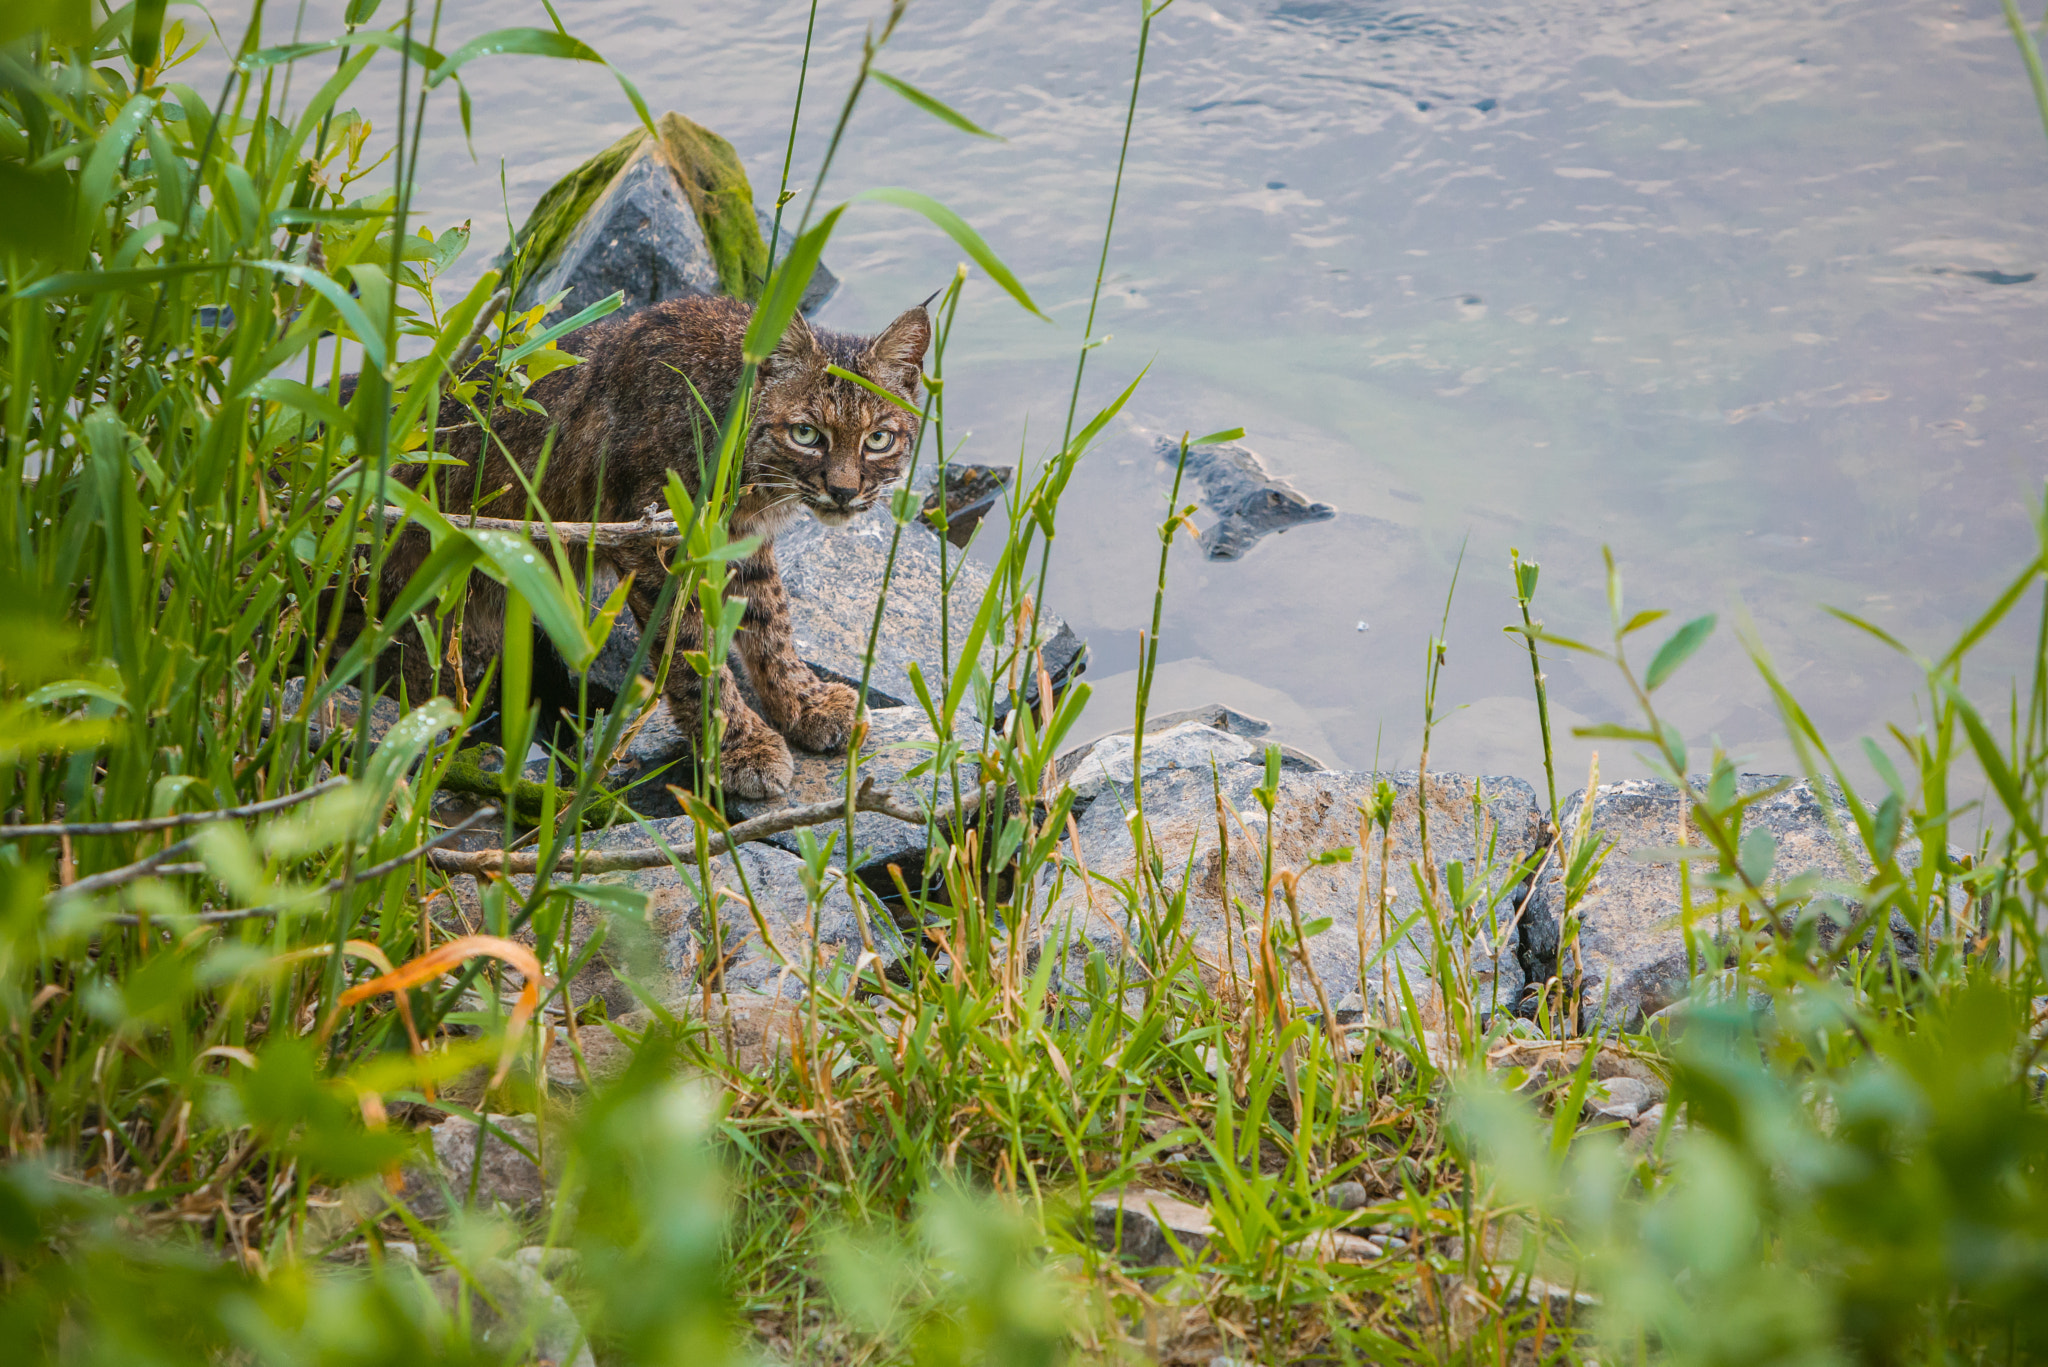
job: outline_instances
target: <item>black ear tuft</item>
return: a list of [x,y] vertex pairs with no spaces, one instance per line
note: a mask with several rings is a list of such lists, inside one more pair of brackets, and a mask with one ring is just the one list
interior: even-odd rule
[[867,351],[878,379],[907,399],[915,397],[921,373],[921,364],[930,343],[932,328],[929,314],[920,306],[904,312],[870,342]]

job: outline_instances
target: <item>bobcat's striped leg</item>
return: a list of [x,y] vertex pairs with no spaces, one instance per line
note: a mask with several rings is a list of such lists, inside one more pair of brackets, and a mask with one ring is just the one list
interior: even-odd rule
[[[725,722],[720,752],[720,781],[728,793],[751,799],[780,797],[794,780],[794,769],[786,742],[747,703],[740,694],[728,667],[720,670],[716,711]],[[675,657],[668,672],[664,694],[675,723],[686,735],[699,736],[702,717],[703,680],[683,657],[684,652],[702,649],[702,619],[694,599],[675,615]],[[666,652],[670,617],[654,613],[657,595],[636,580],[628,601],[644,633],[650,635],[649,660],[658,661]]]
[[822,752],[842,752],[849,742],[856,713],[856,691],[843,683],[823,681],[796,655],[787,599],[770,543],[733,567],[729,588],[746,598],[747,605],[735,646],[768,720],[778,731],[805,749]]

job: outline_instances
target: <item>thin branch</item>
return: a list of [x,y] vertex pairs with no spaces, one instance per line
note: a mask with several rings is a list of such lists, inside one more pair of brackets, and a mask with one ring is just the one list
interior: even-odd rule
[[211,822],[260,815],[294,805],[350,781],[344,776],[338,776],[299,792],[238,807],[139,820],[84,823],[53,823],[0,826],[0,839],[50,835],[65,835],[76,837],[146,833]]
[[[847,812],[846,800],[840,798],[766,813],[713,834],[705,846],[705,858],[716,857],[744,843],[755,842],[798,828],[841,821]],[[582,875],[664,868],[678,861],[697,862],[695,852],[674,852],[660,846],[566,853],[554,864],[554,871]],[[475,875],[532,875],[540,869],[538,852],[513,853],[502,849],[459,852],[437,852],[429,858],[429,866],[442,873]],[[875,812],[921,826],[929,817],[923,809],[874,790],[872,777],[865,779],[852,804],[855,811]],[[943,815],[947,818],[965,819],[980,805],[981,795],[974,793]]]
[[[430,854],[474,827],[499,816],[497,809],[485,806],[455,826],[448,828],[415,848],[384,862],[328,882],[317,895],[330,895],[351,886],[379,878],[424,855]],[[198,913],[186,919],[208,924],[235,921],[277,914],[299,903],[275,903],[256,907]],[[122,913],[105,917],[105,924],[133,926],[142,924],[143,918],[134,914]]]
[[[639,521],[602,523],[488,518],[455,514],[448,519],[462,529],[493,530],[531,537],[539,545],[546,546],[551,536],[566,547],[594,547],[601,550],[644,551],[651,548],[666,550],[680,544],[681,538],[674,520],[666,515],[657,516],[653,504]],[[382,520],[393,527],[402,524],[412,516],[405,508],[387,505],[381,511]],[[337,497],[327,500],[328,510],[338,513],[346,508],[346,500]],[[377,509],[365,509],[364,516],[374,518],[380,515]]]
[[480,311],[472,328],[452,354],[453,359],[443,383],[444,392],[458,382],[464,372],[482,353],[482,340],[485,333],[511,299],[510,286],[503,286],[495,292]]

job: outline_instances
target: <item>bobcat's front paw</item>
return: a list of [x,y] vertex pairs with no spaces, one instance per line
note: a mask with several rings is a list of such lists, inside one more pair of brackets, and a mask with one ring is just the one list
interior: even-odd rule
[[782,737],[766,726],[757,724],[742,733],[729,735],[721,751],[721,774],[723,786],[728,793],[743,798],[758,800],[781,797],[794,781],[794,767],[788,747]]
[[842,752],[848,746],[857,712],[857,694],[853,688],[843,683],[822,681],[805,696],[799,718],[784,731],[790,740],[808,750],[827,753]]

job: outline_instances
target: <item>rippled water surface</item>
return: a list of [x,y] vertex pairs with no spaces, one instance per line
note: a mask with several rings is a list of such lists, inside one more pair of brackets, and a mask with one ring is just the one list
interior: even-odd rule
[[[2029,507],[2047,470],[2048,145],[1996,2],[1575,0],[1520,6],[1321,0],[1180,0],[1155,24],[1101,318],[1084,403],[1101,403],[1150,362],[1131,414],[1153,432],[1243,426],[1270,466],[1341,515],[1264,541],[1234,564],[1176,551],[1162,642],[1164,705],[1219,700],[1274,719],[1280,736],[1342,765],[1414,761],[1424,655],[1460,557],[1436,764],[1541,777],[1527,662],[1509,637],[1508,546],[1544,563],[1539,614],[1573,637],[1604,630],[1601,545],[1621,560],[1630,606],[1723,613],[1723,631],[1663,698],[1690,738],[1718,737],[1767,766],[1789,758],[1771,703],[1729,628],[1742,612],[1827,734],[1842,738],[1911,720],[1911,672],[1818,606],[1847,607],[1921,648],[1946,642],[2030,553]],[[973,430],[964,459],[1035,460],[1058,434],[1099,245],[1138,32],[1135,6],[1079,0],[915,5],[881,63],[1007,139],[972,141],[877,89],[853,117],[826,197],[891,183],[933,192],[978,226],[1056,321],[1031,320],[986,283],[971,286],[948,367],[952,430]],[[627,71],[655,109],[676,108],[728,136],[766,201],[779,177],[806,7],[744,0],[686,6],[562,0],[562,21]],[[602,69],[507,58],[470,67],[478,160],[466,151],[451,99],[429,113],[421,206],[432,223],[477,220],[472,275],[504,239],[499,158],[515,220],[551,181],[630,126],[630,110]],[[1150,596],[1167,481],[1143,431],[1120,430],[1083,466],[1064,509],[1049,602],[1094,641],[1098,730],[1117,726]],[[822,317],[841,328],[875,327],[946,282],[960,253],[918,219],[876,207],[851,214],[826,259],[847,282]],[[795,183],[806,189],[877,3],[821,4]],[[1625,698],[1604,667],[1563,658],[1548,666],[1561,722],[1616,719]],[[2018,630],[1995,638],[1973,677],[1989,687],[2025,664],[2030,642]],[[455,36],[545,14],[449,5]],[[1587,747],[1566,740],[1567,787]]]

